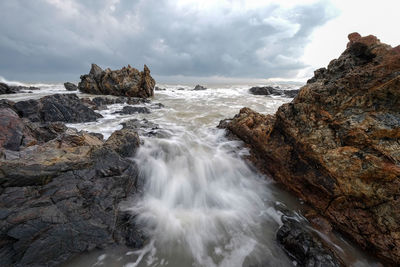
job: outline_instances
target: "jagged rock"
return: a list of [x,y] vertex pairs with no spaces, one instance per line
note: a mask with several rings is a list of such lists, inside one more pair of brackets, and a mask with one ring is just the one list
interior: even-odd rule
[[84,93],[93,94],[124,96],[146,98],[154,95],[155,80],[150,76],[150,71],[146,65],[144,66],[144,70],[141,72],[131,66],[125,67],[119,70],[113,70],[107,69],[103,71],[100,67],[93,63],[89,74],[81,76],[81,81],[78,86],[79,90]]
[[71,91],[77,91],[78,89],[78,87],[74,84],[70,82],[66,82],[65,84],[64,82],[64,86],[66,90]]
[[119,114],[128,114],[143,113],[147,113],[145,114],[151,113],[149,109],[146,107],[140,107],[130,106],[126,106],[121,110],[114,113]]
[[119,209],[120,203],[135,195],[139,183],[137,166],[131,161],[121,156],[133,154],[139,143],[136,132],[125,129],[123,134],[115,134],[105,143],[94,135],[69,129],[58,137],[40,146],[29,147],[19,152],[18,156],[11,160],[0,159],[0,257],[2,266],[56,266],[76,255],[97,248],[103,248],[109,245],[122,244],[138,247],[143,245],[145,236],[136,226],[131,215]]
[[86,106],[78,97],[76,94],[56,94],[54,95],[46,96],[38,100],[28,100],[15,103],[14,108],[23,118],[27,118],[33,122],[54,122],[58,121],[70,123],[74,123],[95,121],[102,116]]
[[[196,91],[203,90],[207,90],[207,88],[201,85],[196,85],[194,89],[192,89]],[[177,89],[179,90],[182,88]]]
[[283,90],[278,88],[274,88],[269,86],[264,86],[266,87],[253,87],[249,89],[250,93],[251,93],[255,95],[270,95],[283,96],[292,98],[296,96],[297,95],[299,91],[298,89],[288,90]]
[[232,121],[224,123],[227,128],[245,142],[251,145],[259,165],[263,167],[275,178],[318,211],[333,224],[335,228],[345,233],[363,248],[396,265],[400,264],[400,197],[400,145],[398,141],[400,137],[400,49],[382,43],[374,36],[361,37],[357,34],[352,34],[347,48],[339,58],[332,61],[327,68],[317,70],[313,78],[309,80],[292,102],[281,106],[274,116],[258,114],[248,109],[242,109]]

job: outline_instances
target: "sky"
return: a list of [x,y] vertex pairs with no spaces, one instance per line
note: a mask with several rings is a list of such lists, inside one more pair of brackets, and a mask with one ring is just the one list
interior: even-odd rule
[[0,76],[8,80],[39,82],[51,82],[78,81],[80,75],[88,73],[92,62],[104,68],[118,69],[129,64],[141,70],[146,63],[158,82],[180,83],[213,82],[224,82],[282,80],[304,81],[312,76],[314,70],[325,66],[345,49],[348,34],[355,31],[363,35],[374,34],[382,41],[394,46],[400,45],[400,37],[398,33],[400,1],[396,0],[296,0],[136,0],[1,0],[0,5],[1,18],[0,29]]

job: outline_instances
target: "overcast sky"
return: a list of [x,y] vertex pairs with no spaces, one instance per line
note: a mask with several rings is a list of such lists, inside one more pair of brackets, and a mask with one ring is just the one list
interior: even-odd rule
[[283,0],[270,1],[260,0],[88,0],[0,0],[0,75],[8,80],[31,81],[78,81],[80,75],[88,72],[92,62],[114,69],[130,64],[140,69],[147,63],[158,82],[181,82],[193,80],[267,79],[303,80],[310,77],[314,69],[327,65],[331,59],[338,57],[345,47],[348,33],[358,31],[363,35],[374,34],[383,41],[395,46],[400,43],[400,37],[398,33],[400,1],[396,0],[364,1],[358,0],[303,0],[299,1]]

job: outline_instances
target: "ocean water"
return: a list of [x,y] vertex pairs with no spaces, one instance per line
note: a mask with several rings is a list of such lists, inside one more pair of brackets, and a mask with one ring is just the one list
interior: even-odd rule
[[[242,158],[249,153],[241,141],[228,140],[225,136],[225,131],[216,128],[220,120],[233,117],[243,107],[249,107],[256,111],[266,114],[273,114],[279,106],[290,101],[290,98],[252,95],[248,93],[249,85],[227,85],[209,86],[209,90],[199,91],[192,91],[193,86],[159,84],[158,86],[167,90],[156,91],[151,103],[161,103],[166,107],[152,110],[150,114],[121,115],[112,113],[123,108],[123,104],[110,105],[107,109],[99,112],[105,117],[96,122],[67,125],[76,129],[102,133],[106,139],[116,130],[122,128],[121,123],[134,118],[145,119],[158,124],[164,134],[160,136],[142,137],[143,143],[132,160],[137,163],[141,175],[145,182],[142,196],[125,202],[120,208],[128,211],[135,215],[138,223],[148,235],[149,239],[144,248],[137,250],[117,246],[104,250],[96,250],[76,257],[63,266],[171,266],[175,267],[198,266],[295,266],[275,241],[276,232],[282,223],[280,219],[281,213],[275,207],[277,203],[282,203],[292,210],[300,212],[304,206],[302,202],[281,189],[271,178],[258,173],[256,169]],[[348,266],[373,266],[377,264],[373,259],[362,253],[339,235],[326,236],[314,230],[321,235],[344,260]],[[57,93],[76,93],[66,91],[61,84],[39,84],[42,90],[2,96],[11,100],[16,101]],[[297,88],[293,85],[279,84],[280,88],[289,89]],[[88,95],[77,93],[82,97],[94,97]]]

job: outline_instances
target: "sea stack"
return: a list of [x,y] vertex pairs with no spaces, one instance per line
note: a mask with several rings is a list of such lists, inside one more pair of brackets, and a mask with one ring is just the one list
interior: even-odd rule
[[371,35],[362,38],[358,33],[351,33],[346,49],[339,58],[331,61],[327,68],[318,69],[292,102],[282,105],[274,115],[261,115],[245,107],[233,119],[220,124],[252,147],[252,151],[258,164],[297,196],[303,199],[328,220],[339,230],[349,236],[363,248],[375,254],[382,259],[396,265],[400,264],[400,128],[400,47],[393,48]]
[[84,93],[100,95],[109,95],[148,98],[154,95],[155,80],[151,77],[149,68],[144,64],[144,70],[140,72],[138,69],[133,68],[129,65],[119,70],[112,70],[108,68],[104,70],[95,64],[92,64],[89,74],[83,75],[80,77],[81,81],[78,86],[79,90]]

